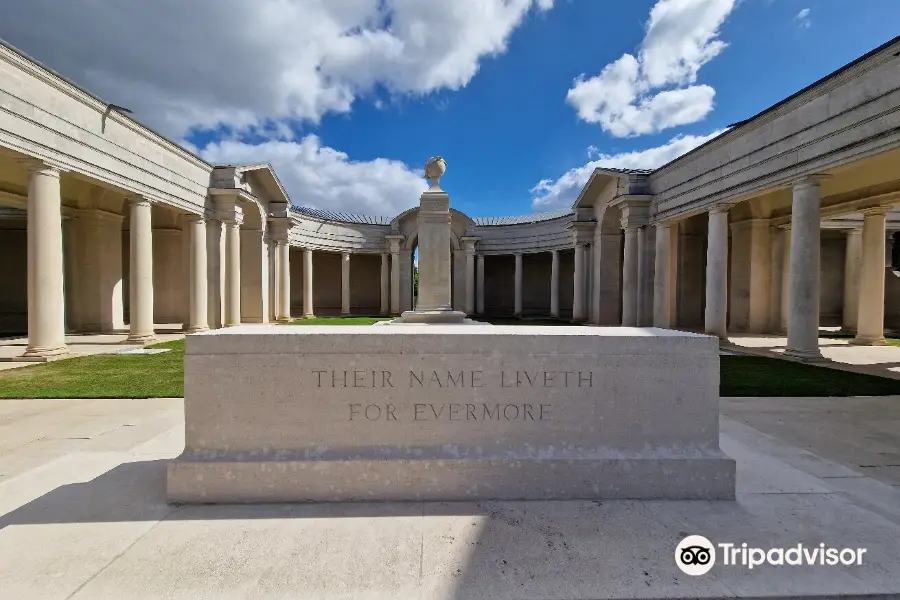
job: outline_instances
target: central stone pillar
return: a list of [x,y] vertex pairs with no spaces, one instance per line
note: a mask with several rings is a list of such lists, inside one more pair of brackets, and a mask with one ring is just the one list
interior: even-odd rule
[[394,322],[405,323],[462,323],[466,321],[465,312],[453,310],[451,292],[451,215],[449,207],[449,195],[439,187],[439,180],[446,170],[446,162],[440,157],[434,157],[428,161],[425,168],[426,176],[431,182],[431,187],[421,195],[418,216],[418,250],[419,286],[415,309],[404,313]]

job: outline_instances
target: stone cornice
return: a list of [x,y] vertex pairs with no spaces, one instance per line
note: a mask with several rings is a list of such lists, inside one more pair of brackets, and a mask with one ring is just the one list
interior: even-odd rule
[[96,110],[106,121],[111,120],[140,136],[148,139],[198,166],[212,170],[212,166],[194,154],[143,125],[119,112],[110,110],[111,105],[18,50],[0,40],[0,58],[26,73],[33,76],[46,84],[78,101],[87,107]]
[[818,97],[826,94],[846,83],[893,60],[900,44],[896,39],[844,67],[836,72],[821,79],[756,115],[720,135],[653,171],[652,176],[663,174],[673,169],[682,167],[705,154],[716,151],[723,145],[738,137],[746,135],[766,125]]

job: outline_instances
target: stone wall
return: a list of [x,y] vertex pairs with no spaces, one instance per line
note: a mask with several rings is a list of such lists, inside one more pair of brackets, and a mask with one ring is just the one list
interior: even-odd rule
[[485,270],[484,279],[484,307],[486,315],[512,315],[514,311],[515,295],[515,258],[511,255],[487,255],[484,259]]
[[821,235],[820,274],[820,327],[841,326],[843,311],[844,269],[844,260],[846,248],[846,234],[841,231],[834,231],[822,230]]
[[341,254],[329,252],[313,252],[313,292],[314,314],[319,315],[340,315],[341,305]]
[[552,256],[548,251],[544,253],[528,254],[523,255],[523,279],[522,306],[524,315],[549,315],[551,306],[551,278]]
[[381,257],[377,254],[352,254],[350,258],[350,306],[351,314],[364,315],[379,315],[381,303]]
[[0,263],[0,336],[22,335],[27,333],[27,244],[24,218],[0,221],[0,255],[3,259]]

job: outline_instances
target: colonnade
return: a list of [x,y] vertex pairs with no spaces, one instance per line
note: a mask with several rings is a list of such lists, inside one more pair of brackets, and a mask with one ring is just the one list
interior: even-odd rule
[[[722,338],[728,337],[729,293],[735,298],[736,275],[732,274],[729,287],[729,259],[741,261],[740,274],[742,281],[740,315],[731,314],[732,326],[737,320],[740,330],[757,333],[784,331],[787,336],[785,354],[803,360],[818,360],[822,356],[818,346],[821,290],[821,184],[826,176],[816,174],[793,183],[790,222],[772,226],[768,219],[752,219],[732,223],[732,241],[741,240],[740,252],[746,256],[729,256],[729,204],[713,206],[707,213],[707,245],[705,267],[705,297],[704,332]],[[842,330],[856,335],[851,343],[863,345],[884,344],[884,321],[886,230],[885,216],[890,206],[875,206],[863,209],[863,228],[847,230],[845,249]],[[676,295],[677,246],[673,235],[678,222],[656,222],[653,325],[660,327],[677,327],[673,299]],[[625,263],[629,265],[629,245],[626,230]],[[627,305],[628,287],[626,283],[624,293]]]
[[[200,332],[219,325],[232,326],[245,321],[259,322],[289,318],[289,250],[286,227],[270,236],[262,229],[243,229],[243,212],[231,200],[231,210],[221,211],[214,220],[201,215],[172,213],[173,218],[182,222],[182,229],[153,229],[153,201],[143,196],[128,196],[122,210],[128,214],[128,319],[126,344],[146,344],[155,341],[154,316],[159,293],[154,284],[154,278],[186,276],[178,284],[179,305],[185,332]],[[83,223],[81,246],[76,248],[65,231],[60,180],[61,168],[38,159],[22,159],[29,175],[27,198],[27,294],[28,344],[20,360],[46,361],[68,353],[66,342],[67,316],[66,298],[77,286],[83,290],[75,302],[90,306],[76,306],[80,330],[112,332],[124,328],[122,282],[126,278],[122,262],[122,224],[125,216],[97,209],[66,209],[76,222]],[[174,262],[155,266],[154,242],[168,243],[168,232],[179,233],[181,244],[159,255]],[[275,268],[275,295],[269,311],[267,268]],[[250,281],[242,283],[242,270]],[[242,236],[249,245],[242,249]],[[67,279],[67,262],[71,271]]]

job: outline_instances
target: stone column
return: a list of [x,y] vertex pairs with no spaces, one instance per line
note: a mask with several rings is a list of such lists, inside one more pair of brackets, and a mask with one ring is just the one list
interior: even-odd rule
[[583,322],[585,318],[584,303],[584,259],[585,247],[583,243],[576,242],[574,260],[573,295],[573,313],[572,320],[575,322]]
[[638,325],[638,288],[639,266],[638,237],[638,226],[624,225],[625,235],[622,281],[622,325],[634,327]]
[[21,358],[37,360],[63,355],[69,353],[65,341],[65,314],[63,246],[60,183],[60,171],[56,168],[39,161],[27,161],[29,176],[27,208],[27,259],[28,346]]
[[657,223],[656,228],[656,244],[654,278],[653,327],[669,328],[673,326],[672,299],[674,295],[673,259],[671,250],[673,237],[671,223]]
[[145,198],[135,197],[130,199],[130,294],[129,298],[130,316],[130,331],[126,343],[149,343],[155,339],[154,326],[153,248],[153,237],[151,217],[151,202]]
[[381,271],[380,275],[381,293],[380,298],[381,302],[380,309],[380,314],[387,315],[390,310],[389,304],[390,296],[390,264],[389,266],[390,256],[388,253],[381,253]]
[[346,316],[350,314],[350,253],[344,251],[341,255],[341,315]]
[[864,224],[862,234],[862,259],[860,267],[860,274],[858,302],[857,333],[851,343],[858,345],[885,345],[884,332],[885,255],[886,249],[885,215],[887,210],[882,208],[864,211]]
[[843,299],[842,332],[855,334],[857,330],[860,292],[860,269],[862,258],[862,229],[851,229],[846,232]]
[[787,331],[789,315],[790,277],[791,229],[784,229],[782,236],[782,244],[783,248],[782,257],[782,275],[780,327],[780,332],[786,335]]
[[727,276],[728,254],[728,206],[717,206],[709,210],[707,259],[706,272],[706,297],[705,332],[723,339],[727,337]]
[[314,318],[313,271],[313,251],[308,248],[304,249],[303,279],[303,318]]
[[781,300],[783,292],[784,276],[783,272],[784,258],[785,230],[773,226],[770,231],[771,247],[770,261],[771,265],[769,286],[770,290],[769,307],[769,315],[767,331],[773,333],[780,330],[781,310]]
[[551,266],[551,281],[550,288],[551,292],[550,307],[551,317],[559,318],[560,314],[559,297],[559,270],[560,266],[559,259],[559,250],[554,250],[550,252],[552,257]]
[[287,239],[275,241],[277,275],[276,276],[277,287],[276,318],[279,321],[286,322],[291,320],[291,299],[290,266],[290,246]]
[[203,216],[195,215],[186,216],[189,226],[189,300],[188,333],[193,333],[208,330],[208,268],[206,229],[206,221]]
[[401,274],[400,251],[400,244],[405,238],[403,235],[396,234],[385,236],[385,238],[388,243],[390,252],[390,315],[399,315],[402,309],[401,298]]
[[241,321],[241,221],[234,219],[225,223],[226,230],[225,241],[226,248],[225,255],[225,316],[224,323],[225,327],[239,325]]
[[822,177],[812,176],[794,184],[791,219],[791,241],[790,254],[787,346],[784,354],[805,360],[821,359],[821,354],[818,345],[819,307],[820,299],[820,199],[819,188]]
[[522,299],[523,269],[522,254],[520,253],[515,254],[515,268],[514,291],[514,315],[520,317],[522,314]]
[[482,254],[477,254],[477,285],[476,312],[479,314],[484,314],[485,310],[485,279],[484,275],[485,263],[485,256]]
[[474,244],[466,244],[465,252],[466,262],[466,274],[465,279],[466,283],[465,310],[466,314],[470,316],[474,314],[476,308],[475,277],[476,269],[474,248]]

